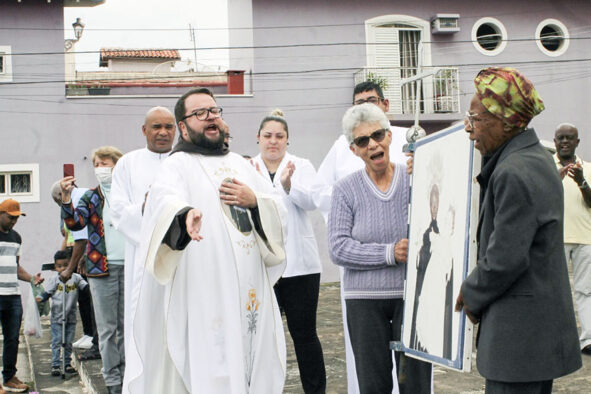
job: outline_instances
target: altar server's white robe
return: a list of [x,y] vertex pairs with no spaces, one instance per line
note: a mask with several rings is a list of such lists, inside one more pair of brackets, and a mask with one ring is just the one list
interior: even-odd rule
[[[139,368],[128,369],[131,393],[264,393],[282,393],[285,376],[285,345],[282,324],[272,287],[286,267],[282,247],[284,209],[280,201],[265,192],[271,192],[270,188],[252,166],[240,156],[232,153],[222,156],[205,156],[180,152],[174,154],[165,161],[150,191],[144,214],[140,248],[136,263],[146,263],[134,323],[134,338],[142,361]],[[219,199],[219,185],[226,178],[234,178],[248,185],[256,193],[261,222],[272,252],[263,262],[259,245],[263,242],[255,237],[255,229],[250,230],[244,218],[245,211],[227,209]],[[174,251],[161,242],[175,217],[185,207],[199,208],[203,213],[200,242],[191,241],[183,251]]]
[[[142,207],[147,193],[164,159],[168,157],[169,153],[156,153],[144,148],[127,153],[119,159],[114,169],[110,197],[111,217],[113,225],[126,239],[125,257],[124,308],[124,341],[126,365],[135,364],[140,362],[139,356],[132,340],[132,316],[135,311],[139,289],[137,280],[143,267],[134,264],[136,249],[139,245],[142,214]],[[123,393],[128,393],[128,380],[124,378],[123,387]]]

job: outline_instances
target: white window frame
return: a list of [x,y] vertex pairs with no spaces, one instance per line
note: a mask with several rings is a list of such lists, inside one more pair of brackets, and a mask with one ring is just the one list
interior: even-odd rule
[[[39,163],[29,163],[27,164],[4,164],[0,165],[0,174],[5,176],[5,193],[0,194],[0,199],[3,200],[7,198],[11,198],[21,203],[36,202],[40,202],[39,183]],[[31,191],[27,193],[11,193],[10,186],[10,174],[30,174],[31,178]]]
[[6,46],[0,45],[0,55],[3,59],[3,69],[0,73],[0,83],[5,82],[13,82],[12,65],[11,50],[11,46]]
[[[383,25],[392,24],[404,24],[412,26],[421,31],[421,38],[422,42],[431,43],[431,32],[430,21],[424,20],[413,16],[398,14],[392,14],[388,15],[384,15],[372,18],[365,21],[366,38],[366,63],[368,67],[376,67],[376,29]],[[428,99],[424,99],[424,108],[433,108],[432,97],[432,76],[423,80],[424,88],[424,96]],[[431,44],[424,44],[423,49],[422,67],[428,67],[432,65],[431,56]],[[390,110],[389,114],[398,114],[402,112],[401,108],[395,108],[397,103],[390,100]],[[399,89],[399,85],[389,87]]]
[[[507,44],[508,36],[507,31],[505,27],[498,19],[491,17],[483,17],[476,21],[473,26],[471,36],[472,42],[475,48],[482,54],[489,56],[495,56],[503,52]],[[493,25],[498,28],[501,35],[501,43],[496,49],[492,50],[487,50],[480,46],[480,44],[477,39],[477,31],[479,27],[484,24],[489,24]]]
[[[565,53],[569,46],[570,38],[568,30],[563,23],[556,19],[549,18],[540,22],[537,27],[535,33],[535,37],[537,45],[541,52],[548,56],[553,57],[560,56]],[[561,47],[555,51],[551,51],[545,48],[542,43],[541,37],[541,33],[542,29],[549,25],[551,25],[561,31],[563,35],[564,40]]]

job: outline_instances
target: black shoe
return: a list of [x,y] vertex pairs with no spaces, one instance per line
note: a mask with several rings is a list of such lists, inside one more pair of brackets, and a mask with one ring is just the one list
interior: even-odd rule
[[591,355],[591,345],[588,345],[584,347],[581,351],[583,354],[587,355]]
[[59,376],[61,375],[61,371],[59,366],[52,366],[51,371],[51,375],[54,376]]
[[69,364],[68,363],[65,367],[65,372],[68,373],[76,373],[77,371]]
[[111,386],[107,386],[108,392],[110,394],[121,394],[122,392],[122,386],[120,385],[115,385]]
[[89,349],[87,350],[83,353],[78,355],[78,360],[83,361],[98,359],[102,359],[99,351],[98,346],[94,345]]

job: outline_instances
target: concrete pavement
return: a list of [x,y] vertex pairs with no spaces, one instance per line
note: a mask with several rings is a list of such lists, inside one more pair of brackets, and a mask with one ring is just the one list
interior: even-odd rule
[[[19,352],[17,376],[23,381],[32,385],[39,393],[68,393],[72,394],[89,393],[105,393],[106,389],[100,372],[101,362],[97,360],[72,363],[80,374],[70,374],[65,381],[58,377],[53,377],[50,373],[50,365],[51,353],[50,348],[51,338],[48,318],[42,318],[43,337],[38,339],[21,337]],[[317,324],[319,335],[323,348],[327,373],[327,394],[346,394],[346,376],[343,331],[339,293],[340,288],[338,283],[327,283],[321,285]],[[484,381],[473,364],[471,373],[461,373],[436,366],[434,372],[434,392],[438,394],[471,394],[484,393]],[[556,380],[554,386],[554,393],[591,393],[591,356],[583,356],[583,368],[575,373]],[[284,323],[288,348],[287,376],[284,393],[289,394],[302,393],[298,369],[291,339]],[[82,335],[79,322],[76,339]],[[477,358],[475,353],[473,359]]]

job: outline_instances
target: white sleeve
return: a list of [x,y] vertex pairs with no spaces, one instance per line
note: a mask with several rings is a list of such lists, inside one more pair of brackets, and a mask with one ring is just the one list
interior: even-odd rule
[[126,157],[119,160],[114,169],[110,197],[111,195],[111,216],[114,227],[131,243],[137,246],[139,243],[139,230],[141,226],[143,201],[138,203],[133,203],[132,193],[133,193],[130,179],[131,175],[128,167]]
[[315,206],[320,210],[326,222],[330,211],[332,190],[332,187],[336,181],[336,168],[338,145],[338,139],[332,146],[322,162],[314,179],[314,182],[312,186],[312,193]]
[[313,166],[309,160],[305,159],[300,159],[295,162],[296,167],[291,180],[291,188],[289,193],[286,198],[291,202],[302,209],[310,211],[316,209],[316,205],[314,199],[314,187],[317,174]]

